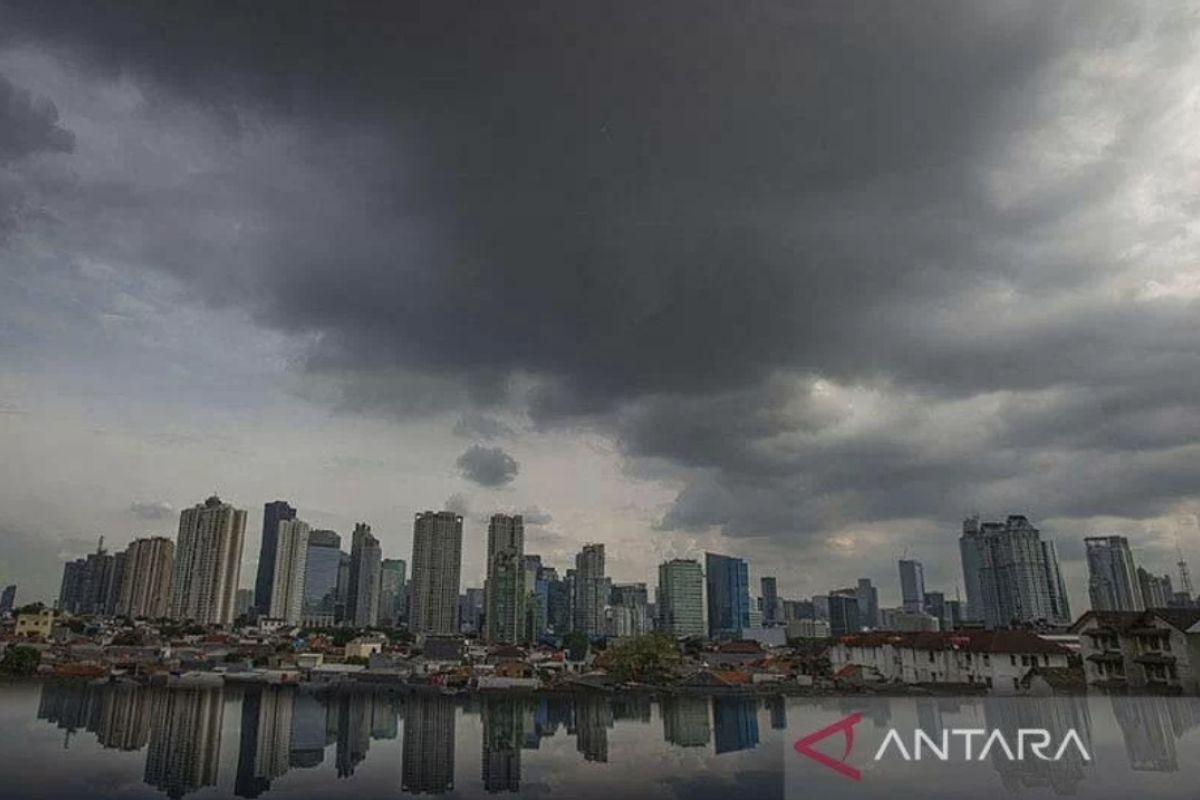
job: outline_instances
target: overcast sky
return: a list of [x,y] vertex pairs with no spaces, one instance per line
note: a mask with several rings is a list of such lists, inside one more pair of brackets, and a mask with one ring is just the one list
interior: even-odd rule
[[1200,568],[1200,11],[1186,3],[553,2],[328,4],[299,12],[293,3],[0,3],[0,583],[18,582],[22,601],[55,596],[64,558],[147,534],[175,534],[178,510],[213,494],[252,510],[242,585],[252,585],[263,502],[285,497],[312,523],[349,533],[355,520],[370,522],[390,557],[409,557],[413,512],[448,507],[466,511],[464,584],[481,583],[487,513],[525,511],[529,550],[564,568],[584,541],[605,541],[613,579],[652,581],[659,560],[714,550],[748,557],[753,578],[776,573],[784,597],[810,596],[871,576],[887,604],[899,602],[897,557],[924,560],[929,590],[961,585],[957,540],[963,515],[1025,513],[1059,544],[1075,610],[1085,608],[1084,534],[1127,534],[1145,567],[1174,573],[1176,546]]

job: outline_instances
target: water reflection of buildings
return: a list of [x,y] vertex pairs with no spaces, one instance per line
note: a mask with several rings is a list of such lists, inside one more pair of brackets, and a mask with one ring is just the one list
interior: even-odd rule
[[447,697],[417,695],[410,699],[405,714],[402,771],[402,791],[418,794],[422,793],[439,794],[453,789],[454,781],[456,707],[453,699]]
[[70,736],[80,729],[95,734],[100,745],[105,748],[131,751],[140,749],[148,743],[151,723],[151,709],[149,693],[134,685],[96,687],[85,684],[47,684],[42,685],[37,718],[51,722],[65,732],[64,747],[69,747]]
[[751,698],[729,697],[715,697],[712,699],[713,711],[714,746],[716,754],[738,751],[755,747],[759,741],[757,714],[757,701]]
[[[1016,743],[1021,729],[1045,729],[1050,733],[1053,746],[1057,747],[1071,729],[1075,730],[1087,748],[1091,740],[1091,720],[1085,697],[1056,696],[1033,699],[989,698],[982,700],[987,729],[999,729],[1009,743]],[[996,747],[991,754],[993,765],[1006,789],[1012,793],[1025,789],[1048,788],[1058,795],[1076,795],[1084,778],[1085,761],[1077,748],[1068,746],[1060,760],[1054,761],[1032,758],[1021,760],[1010,760]]]
[[608,761],[608,745],[607,732],[614,724],[613,709],[606,697],[584,694],[576,698],[575,705],[574,731],[568,729],[568,733],[574,733],[576,737],[576,745],[578,752],[582,753],[586,761],[603,763]]
[[296,693],[293,705],[290,741],[289,766],[293,768],[313,768],[319,766],[323,761],[326,746],[336,741],[336,727],[330,728],[330,715],[328,706],[312,695],[304,693]]
[[767,699],[767,705],[770,716],[770,725],[772,730],[785,730],[787,727],[787,705],[786,698],[782,695],[777,695]]
[[347,693],[339,696],[332,702],[336,712],[336,745],[335,760],[337,776],[341,778],[353,775],[356,766],[365,759],[370,746],[371,722],[371,699],[369,695],[360,693]]
[[269,790],[272,779],[285,775],[290,766],[291,743],[295,690],[289,687],[266,687],[256,686],[247,688],[243,694],[238,764],[235,781],[235,795],[251,799]]
[[705,697],[685,696],[665,696],[661,702],[661,709],[663,728],[663,737],[666,742],[679,747],[704,747],[708,745],[711,737],[709,710],[709,703]]
[[1112,696],[1113,715],[1121,729],[1130,766],[1135,771],[1175,772],[1179,769],[1176,741],[1188,731],[1200,725],[1200,700],[1190,697]]
[[177,689],[152,692],[152,724],[144,775],[146,783],[165,792],[170,798],[180,798],[203,787],[216,785],[218,772],[224,700],[220,689]]
[[521,768],[521,747],[524,737],[524,704],[518,699],[503,697],[484,697],[482,708],[482,757],[481,761],[482,779],[486,792],[516,792],[520,790]]

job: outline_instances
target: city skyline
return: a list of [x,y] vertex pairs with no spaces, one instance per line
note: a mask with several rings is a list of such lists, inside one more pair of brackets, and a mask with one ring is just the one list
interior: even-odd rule
[[[171,517],[213,491],[250,513],[244,579],[258,576],[262,502],[293,497],[312,526],[350,536],[353,522],[369,520],[388,554],[409,552],[409,515],[428,508],[475,514],[523,514],[528,550],[564,566],[587,540],[607,543],[607,572],[616,581],[650,581],[656,563],[713,551],[774,565],[782,596],[809,596],[868,577],[890,597],[896,558],[906,550],[924,564],[926,582],[950,593],[958,564],[948,539],[963,516],[1023,513],[1056,541],[1072,608],[1086,606],[1085,535],[1124,535],[1154,573],[1168,572],[1177,544],[1193,563],[1200,557],[1200,418],[1195,341],[1200,340],[1200,230],[1193,221],[1200,21],[1171,4],[1050,6],[953,3],[920,14],[665,1],[659,13],[566,0],[559,11],[388,4],[346,16],[331,42],[316,6],[265,15],[254,3],[227,5],[220,25],[197,8],[87,4],[64,16],[45,3],[0,1],[0,164],[0,451],[18,454],[0,466],[0,581],[21,583],[26,600],[52,597],[61,560],[88,556],[100,535],[116,550],[135,537],[169,534]],[[462,575],[480,583],[486,554],[466,547]]]

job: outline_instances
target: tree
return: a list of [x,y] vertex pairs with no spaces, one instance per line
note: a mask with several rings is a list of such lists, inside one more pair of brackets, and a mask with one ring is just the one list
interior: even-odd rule
[[674,638],[659,633],[653,633],[617,641],[608,648],[605,658],[608,673],[617,680],[647,683],[664,683],[676,677],[682,660],[679,648]]
[[575,661],[581,661],[586,657],[590,643],[586,634],[578,631],[573,631],[566,634],[563,638],[563,650],[565,650],[569,659]]
[[15,676],[26,676],[34,674],[40,664],[41,658],[41,652],[33,647],[23,646],[10,646],[5,652],[3,657],[0,661],[0,673]]

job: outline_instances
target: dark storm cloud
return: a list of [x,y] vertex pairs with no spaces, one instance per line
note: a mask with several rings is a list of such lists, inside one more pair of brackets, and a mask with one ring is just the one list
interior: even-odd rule
[[13,161],[38,152],[68,152],[74,147],[74,134],[59,125],[58,112],[54,104],[44,98],[34,98],[26,91],[15,86],[0,74],[0,164]]
[[463,477],[484,487],[494,488],[506,485],[515,478],[519,470],[519,464],[515,459],[499,447],[486,447],[479,445],[472,445],[455,461]]
[[[860,520],[953,516],[970,507],[1042,514],[1156,514],[1195,492],[1188,459],[1200,439],[1196,394],[1200,363],[1197,294],[1147,301],[1139,295],[1158,263],[1193,265],[1191,187],[1146,185],[1164,159],[1189,156],[1170,128],[1180,87],[1193,85],[1195,18],[1183,9],[1100,4],[882,3],[865,11],[840,3],[631,3],[461,6],[451,3],[332,6],[302,15],[289,5],[186,6],[21,4],[0,9],[0,40],[45,48],[100,74],[138,81],[154,108],[197,107],[217,119],[231,151],[252,154],[167,189],[104,185],[73,201],[87,245],[171,271],[212,304],[244,306],[263,324],[310,338],[306,370],[337,385],[336,402],[348,409],[408,414],[461,409],[455,433],[485,440],[511,434],[488,410],[528,411],[537,427],[594,423],[615,434],[631,460],[670,464],[686,486],[661,524],[747,535],[809,533]],[[488,487],[509,482],[518,466],[503,450],[474,445],[458,460],[465,477]],[[289,131],[285,152],[256,150],[275,128]]]
[[168,503],[164,501],[157,502],[136,502],[132,503],[129,510],[131,514],[141,520],[154,521],[169,519],[174,515],[173,507]]

